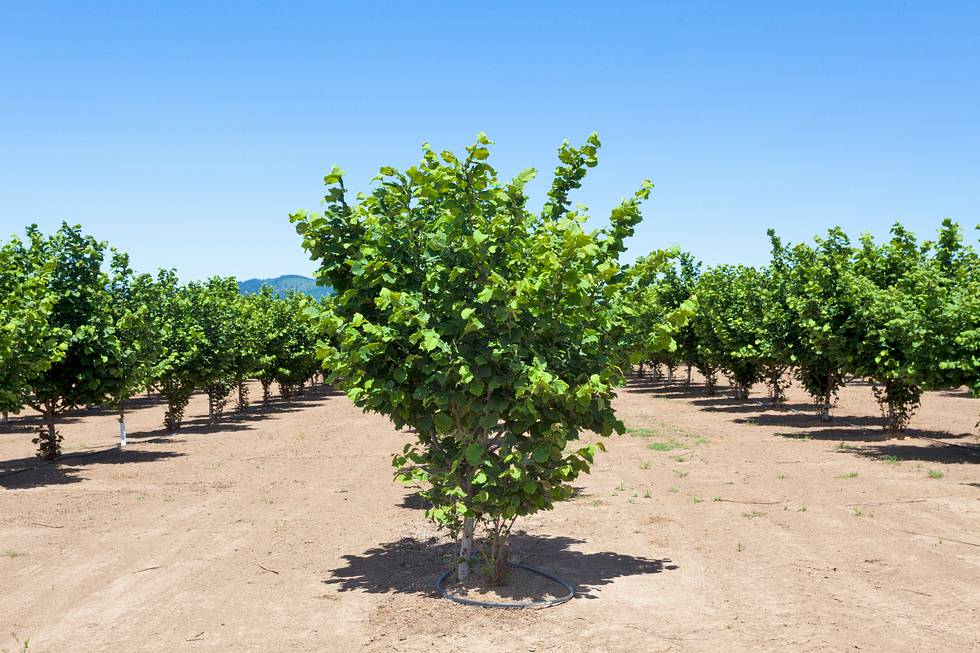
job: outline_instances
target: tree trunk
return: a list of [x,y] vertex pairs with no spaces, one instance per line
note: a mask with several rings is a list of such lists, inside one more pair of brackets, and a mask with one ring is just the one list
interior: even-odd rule
[[213,397],[211,391],[208,394],[208,421],[209,425],[213,425],[215,413],[214,408],[214,402]]
[[825,393],[823,399],[823,403],[821,407],[821,413],[820,418],[822,422],[831,422],[830,412],[832,395],[831,389],[832,387],[832,375],[828,372],[826,379],[826,384]]
[[470,561],[472,560],[474,551],[474,542],[475,520],[471,516],[464,519],[460,543],[460,550],[459,561],[457,569],[457,578],[460,580],[467,578],[470,572]]
[[688,363],[687,365],[686,384],[685,382],[686,387],[690,387],[692,383],[692,364]]
[[1,424],[5,426],[9,423],[9,415],[7,410],[3,410],[2,413],[2,421],[0,421]]
[[57,442],[57,436],[55,420],[56,418],[53,409],[46,411],[45,416],[47,424],[47,435],[49,444],[53,448],[50,450],[54,453],[48,458],[51,459],[61,455],[60,447]]
[[243,412],[247,409],[248,405],[247,389],[245,386],[244,382],[239,382],[238,387],[238,411]]
[[121,449],[125,448],[127,441],[125,418],[124,402],[121,400],[119,407],[119,448]]
[[43,414],[46,426],[41,428],[39,435],[35,440],[38,445],[38,449],[37,456],[43,460],[49,461],[57,458],[61,455],[60,438],[57,433],[55,424],[56,416],[54,401],[50,401],[45,404],[45,408]]

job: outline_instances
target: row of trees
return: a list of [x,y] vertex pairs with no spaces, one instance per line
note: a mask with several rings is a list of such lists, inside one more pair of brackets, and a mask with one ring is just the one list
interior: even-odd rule
[[80,227],[64,224],[54,235],[46,236],[35,227],[28,228],[24,239],[15,237],[0,248],[0,391],[0,409],[5,415],[28,405],[43,414],[44,422],[36,439],[40,458],[51,459],[60,455],[62,439],[56,427],[59,414],[83,406],[111,406],[119,412],[121,442],[125,442],[125,412],[127,400],[140,391],[156,388],[167,403],[164,424],[169,429],[179,429],[186,405],[196,389],[208,393],[210,422],[219,419],[230,394],[237,387],[240,409],[249,403],[245,379],[260,378],[268,402],[270,385],[275,381],[285,397],[318,372],[316,325],[305,316],[313,300],[297,293],[277,298],[268,287],[253,295],[240,295],[235,279],[216,277],[203,282],[180,283],[174,270],[161,270],[155,275],[133,273],[127,257],[82,232]]
[[770,229],[771,263],[761,268],[733,265],[717,266],[702,272],[691,256],[682,253],[668,269],[659,271],[649,287],[647,311],[660,316],[686,298],[697,302],[697,315],[676,335],[677,349],[646,358],[655,365],[666,365],[669,375],[682,363],[698,368],[712,393],[719,372],[726,374],[737,398],[746,398],[753,383],[765,382],[772,402],[781,402],[791,373],[813,398],[821,418],[827,421],[839,390],[851,376],[868,379],[882,410],[886,431],[899,432],[906,428],[924,390],[966,386],[980,396],[980,267],[977,252],[965,243],[958,224],[945,219],[934,241],[921,242],[899,223],[893,226],[889,240],[878,243],[868,234],[854,242],[838,227],[809,244],[788,245]]
[[712,392],[720,374],[727,375],[739,398],[747,398],[754,383],[765,382],[774,401],[782,401],[791,374],[797,376],[827,420],[837,391],[849,375],[871,378],[890,430],[904,429],[923,389],[968,384],[979,394],[980,278],[975,251],[964,245],[958,226],[947,220],[935,242],[920,243],[898,224],[888,242],[876,243],[867,235],[854,244],[837,228],[811,245],[785,245],[773,232],[771,264],[761,268],[727,265],[704,270],[688,253],[659,249],[626,267],[618,261],[652,186],[648,181],[613,210],[608,227],[587,231],[585,208],[572,209],[569,197],[597,161],[599,141],[594,134],[581,147],[561,146],[554,177],[541,212],[528,211],[525,186],[536,173],[530,169],[504,181],[488,163],[489,141],[483,135],[461,156],[424,147],[421,163],[405,170],[382,167],[374,189],[349,203],[340,168],[324,177],[328,188],[322,213],[298,212],[291,217],[313,259],[320,261],[319,278],[337,291],[318,316],[326,340],[319,353],[334,382],[360,407],[389,416],[397,426],[411,426],[417,437],[393,458],[399,480],[416,485],[431,505],[427,515],[460,539],[458,578],[465,578],[474,559],[474,528],[483,524],[487,536],[482,552],[491,581],[499,581],[507,570],[506,541],[515,520],[571,496],[571,481],[589,470],[599,444],[575,444],[584,430],[606,435],[624,430],[610,403],[628,368],[639,361],[666,367],[670,378],[681,365],[700,370]]

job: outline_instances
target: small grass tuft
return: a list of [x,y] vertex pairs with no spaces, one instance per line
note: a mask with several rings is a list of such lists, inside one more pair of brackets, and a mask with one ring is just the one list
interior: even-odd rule
[[737,552],[741,552],[745,550],[745,548],[743,544],[739,542],[738,544],[737,542]]
[[941,479],[944,477],[944,473],[938,470],[928,470],[928,478],[933,479]]
[[892,455],[888,455],[881,458],[882,462],[889,464],[896,465],[901,463],[901,460],[896,456]]
[[657,451],[671,451],[677,449],[683,448],[682,444],[672,440],[664,441],[653,442],[647,445],[647,448]]
[[704,500],[703,499],[700,495],[693,495],[692,498],[692,502],[696,504],[700,503]]
[[765,515],[766,513],[755,510],[749,512],[742,512],[742,516],[746,518],[751,519],[757,518]]
[[640,463],[640,469],[641,469],[645,470],[650,468],[651,464],[649,460],[642,460],[641,458]]
[[841,475],[837,478],[844,479],[852,479],[858,477],[858,472],[852,472],[854,471],[843,474]]
[[674,460],[679,463],[682,463],[686,461],[685,457],[681,455],[676,455],[671,457]]
[[652,430],[648,428],[627,428],[626,431],[630,436],[645,438],[652,437],[657,434]]

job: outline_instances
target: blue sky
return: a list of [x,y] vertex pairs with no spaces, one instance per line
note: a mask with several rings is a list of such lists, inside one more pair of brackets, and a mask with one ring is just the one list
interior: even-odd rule
[[131,254],[137,270],[175,265],[186,280],[222,273],[247,278],[313,271],[286,216],[297,208],[318,209],[323,176],[335,162],[348,171],[348,188],[363,189],[380,164],[406,166],[416,161],[424,139],[440,149],[461,150],[482,129],[496,141],[493,160],[507,176],[533,165],[542,172],[533,190],[538,206],[558,144],[598,131],[604,143],[599,164],[575,199],[591,207],[599,225],[612,206],[648,176],[657,184],[627,257],[677,243],[710,264],[725,262],[765,263],[769,225],[796,242],[838,224],[850,231],[883,234],[896,219],[926,237],[947,215],[972,228],[980,217],[980,4],[951,2],[495,3],[464,9],[468,3],[85,3],[0,3],[0,235],[12,234],[33,221],[51,230],[65,218]]

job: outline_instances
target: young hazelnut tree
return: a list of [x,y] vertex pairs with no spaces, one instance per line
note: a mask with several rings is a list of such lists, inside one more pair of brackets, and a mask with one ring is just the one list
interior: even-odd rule
[[725,371],[733,387],[735,399],[747,399],[752,386],[765,378],[765,366],[771,359],[764,329],[765,297],[763,291],[765,276],[753,267],[723,265],[709,269],[699,277],[695,291],[698,303],[699,318],[695,324],[698,349],[702,357]]
[[[122,355],[117,314],[110,289],[131,274],[120,257],[104,243],[84,234],[79,226],[64,224],[50,237],[42,236],[35,225],[27,229],[31,250],[28,259],[44,261],[51,273],[47,280],[47,292],[53,298],[49,322],[58,335],[51,347],[64,352],[56,361],[35,376],[29,383],[30,395],[26,403],[41,413],[45,423],[34,442],[38,445],[38,456],[48,461],[61,456],[61,436],[56,430],[57,416],[77,407],[103,404],[110,400],[124,374],[125,360]],[[107,253],[113,255],[107,271],[102,269]]]
[[593,133],[581,148],[562,144],[554,178],[541,213],[529,212],[524,187],[536,174],[531,168],[504,182],[488,162],[490,141],[481,133],[462,158],[424,146],[422,162],[403,171],[382,167],[373,191],[348,204],[341,169],[335,168],[327,177],[324,213],[291,215],[312,259],[319,261],[318,282],[333,287],[336,295],[318,312],[325,335],[318,351],[331,380],[360,407],[389,416],[397,427],[410,426],[417,438],[392,459],[401,481],[420,484],[422,496],[432,503],[427,515],[460,541],[457,578],[469,575],[475,552],[474,533],[478,523],[487,528],[486,567],[491,584],[501,581],[507,566],[506,542],[515,518],[550,508],[573,493],[570,483],[589,468],[600,444],[576,445],[585,430],[606,436],[624,430],[611,405],[615,388],[624,378],[614,346],[615,303],[624,275],[618,259],[641,217],[640,205],[653,187],[649,181],[612,211],[609,227],[586,231],[586,212],[570,209],[569,195],[597,162],[598,137]]
[[28,400],[31,382],[65,356],[68,345],[60,328],[52,323],[51,315],[58,296],[48,287],[54,271],[54,263],[44,256],[40,245],[44,236],[35,231],[29,234],[33,243],[25,245],[20,239],[14,238],[0,246],[0,408],[3,424],[7,421],[8,413],[19,413]]

